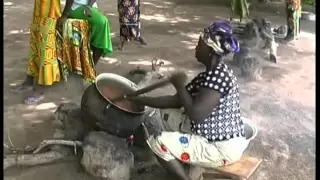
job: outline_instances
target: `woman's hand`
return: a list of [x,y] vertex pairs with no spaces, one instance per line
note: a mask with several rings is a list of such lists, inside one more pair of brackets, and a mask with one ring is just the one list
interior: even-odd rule
[[185,72],[181,71],[176,71],[178,72],[175,72],[171,74],[171,78],[170,79],[172,84],[176,87],[184,86],[187,80],[187,74],[186,76]]
[[87,17],[91,17],[92,15],[92,10],[90,6],[86,6],[84,9],[84,15]]

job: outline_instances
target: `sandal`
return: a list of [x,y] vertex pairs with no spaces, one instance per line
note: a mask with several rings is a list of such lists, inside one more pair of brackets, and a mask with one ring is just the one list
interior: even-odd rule
[[28,96],[24,101],[24,103],[29,104],[30,105],[35,104],[43,100],[44,100],[44,95],[30,95],[32,96]]
[[20,93],[30,91],[34,88],[31,86],[27,86],[22,83],[23,84],[19,84],[12,86],[9,88],[11,92],[16,93]]

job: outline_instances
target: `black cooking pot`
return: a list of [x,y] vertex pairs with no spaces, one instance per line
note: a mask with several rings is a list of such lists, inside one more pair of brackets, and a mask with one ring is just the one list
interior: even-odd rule
[[119,137],[126,138],[133,134],[143,121],[143,116],[146,110],[146,106],[141,106],[137,104],[131,104],[135,109],[129,109],[121,106],[121,104],[114,104],[107,98],[108,94],[104,95],[103,88],[110,87],[117,90],[122,93],[115,93],[119,94],[123,93],[126,94],[138,90],[138,86],[129,80],[121,76],[115,74],[109,73],[104,73],[97,76],[95,84],[90,85],[85,91],[82,97],[81,105],[82,115],[83,121],[89,125],[94,126],[102,130]]

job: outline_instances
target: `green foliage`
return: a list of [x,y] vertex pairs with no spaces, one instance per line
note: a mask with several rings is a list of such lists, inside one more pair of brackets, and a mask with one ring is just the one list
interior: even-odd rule
[[303,0],[301,1],[303,6],[303,4],[305,4],[310,5],[314,7],[315,7],[316,0]]

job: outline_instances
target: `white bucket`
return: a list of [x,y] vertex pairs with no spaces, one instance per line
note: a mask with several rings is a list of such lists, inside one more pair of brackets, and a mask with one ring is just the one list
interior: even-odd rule
[[254,139],[257,135],[258,132],[257,127],[248,119],[243,117],[241,118],[244,124],[245,128],[245,135],[247,140],[250,141]]

